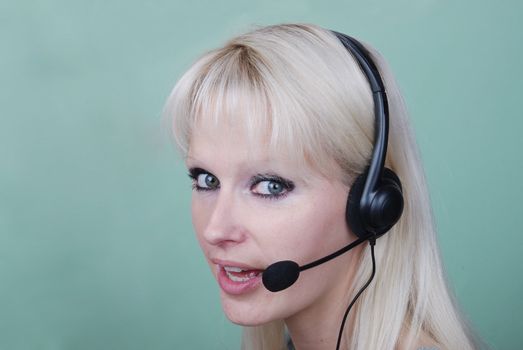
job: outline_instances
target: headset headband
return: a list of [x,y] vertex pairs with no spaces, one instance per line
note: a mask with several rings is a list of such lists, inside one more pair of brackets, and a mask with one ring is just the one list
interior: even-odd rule
[[370,206],[371,193],[378,187],[383,171],[387,149],[388,138],[389,120],[388,102],[383,82],[379,73],[367,50],[355,39],[347,35],[338,32],[332,31],[344,46],[352,55],[356,60],[360,66],[368,81],[372,91],[374,103],[375,126],[374,135],[374,146],[371,160],[368,167],[367,176],[361,197],[360,208],[364,214]]

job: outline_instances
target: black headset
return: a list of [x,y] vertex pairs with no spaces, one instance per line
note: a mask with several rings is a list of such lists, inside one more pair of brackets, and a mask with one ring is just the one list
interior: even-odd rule
[[[289,260],[278,261],[267,267],[263,273],[263,284],[268,290],[275,292],[283,290],[289,287],[298,279],[300,272],[327,262],[341,255],[368,240],[373,248],[377,238],[386,233],[399,219],[402,213],[404,204],[401,183],[399,177],[390,169],[384,167],[388,138],[388,104],[384,86],[378,70],[364,47],[356,40],[344,34],[332,31],[358,63],[369,82],[373,94],[375,121],[375,136],[373,152],[369,165],[363,173],[357,176],[350,189],[346,206],[345,219],[350,229],[358,238],[346,246],[328,255],[307,264],[301,266],[296,262]],[[372,248],[373,263],[374,256]]]
[[346,207],[346,220],[352,232],[359,238],[376,238],[387,232],[399,219],[402,213],[404,204],[401,182],[398,176],[391,169],[384,167],[386,156],[389,125],[389,114],[387,98],[383,82],[379,73],[367,50],[355,39],[347,35],[333,31],[333,33],[359,64],[369,83],[373,95],[375,119],[374,146],[370,163],[366,170],[356,178],[350,190]]
[[368,240],[370,244],[372,263],[372,272],[370,277],[363,287],[358,291],[348,306],[343,317],[340,327],[336,346],[336,350],[340,348],[344,325],[351,308],[362,293],[370,284],[374,277],[376,269],[376,263],[374,253],[374,246],[376,242],[376,238],[386,233],[400,219],[404,204],[401,182],[398,176],[391,169],[384,167],[386,156],[389,125],[389,114],[387,98],[383,82],[379,73],[367,50],[355,39],[347,35],[333,31],[333,33],[359,64],[369,83],[373,95],[375,120],[374,141],[374,147],[369,165],[363,173],[358,175],[351,187],[346,206],[346,220],[350,229],[358,238],[355,243]]

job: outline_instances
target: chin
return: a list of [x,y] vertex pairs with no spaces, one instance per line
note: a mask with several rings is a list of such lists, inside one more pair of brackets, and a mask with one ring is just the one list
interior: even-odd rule
[[243,326],[259,326],[281,318],[273,314],[267,304],[254,302],[250,298],[238,299],[227,295],[222,292],[221,297],[222,308],[225,315],[232,323]]

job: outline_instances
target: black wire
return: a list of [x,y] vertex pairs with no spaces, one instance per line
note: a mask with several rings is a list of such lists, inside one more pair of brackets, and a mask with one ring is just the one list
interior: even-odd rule
[[375,238],[369,239],[370,249],[371,249],[372,265],[372,273],[369,279],[366,283],[358,292],[352,300],[347,309],[345,313],[340,327],[336,348],[336,350],[339,350],[341,342],[342,333],[348,315],[352,307],[358,298],[368,286],[369,286],[375,275],[376,268],[375,257],[374,252]]

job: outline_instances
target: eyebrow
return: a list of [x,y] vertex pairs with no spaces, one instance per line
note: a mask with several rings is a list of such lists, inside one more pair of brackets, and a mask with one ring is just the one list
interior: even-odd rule
[[203,167],[199,165],[206,163],[204,162],[203,162],[198,159],[188,155],[184,158],[184,163],[187,169],[200,167],[201,168]]

